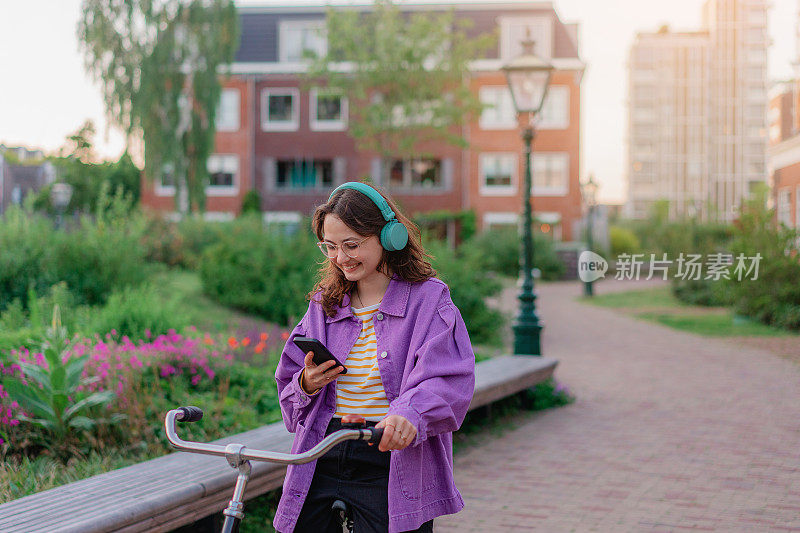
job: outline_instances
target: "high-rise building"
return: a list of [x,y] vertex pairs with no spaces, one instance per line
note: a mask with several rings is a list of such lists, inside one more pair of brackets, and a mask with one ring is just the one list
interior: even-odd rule
[[639,33],[630,54],[629,117],[629,216],[640,218],[647,216],[657,200],[668,200],[671,215],[694,214],[708,195],[708,186],[710,142],[708,113],[709,103],[709,39],[706,33],[674,33],[662,28],[658,33]]
[[731,221],[742,201],[761,184],[766,184],[767,116],[767,3],[763,0],[708,0],[704,6],[702,32],[676,33],[664,28],[655,33],[640,33],[632,47],[629,70],[629,197],[627,215],[639,218],[646,216],[656,201],[667,200],[671,217],[698,216],[707,219]]

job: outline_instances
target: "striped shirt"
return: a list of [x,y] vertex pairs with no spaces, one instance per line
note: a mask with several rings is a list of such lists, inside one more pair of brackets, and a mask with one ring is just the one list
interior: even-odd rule
[[335,417],[340,417],[346,414],[358,414],[370,421],[379,421],[387,415],[389,406],[381,378],[377,360],[377,341],[374,328],[373,317],[380,304],[359,308],[352,307],[353,314],[362,322],[361,331],[357,340],[344,363],[348,373],[337,378],[336,408]]

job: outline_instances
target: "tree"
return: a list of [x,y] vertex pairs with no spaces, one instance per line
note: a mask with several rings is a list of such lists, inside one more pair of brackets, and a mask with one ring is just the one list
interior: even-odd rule
[[349,131],[361,150],[376,152],[382,157],[385,171],[390,158],[409,158],[427,155],[419,152],[420,146],[427,141],[440,140],[462,147],[467,145],[458,128],[482,108],[480,102],[468,86],[468,62],[481,56],[496,40],[494,35],[467,37],[470,20],[456,20],[452,11],[436,14],[427,11],[406,16],[389,0],[376,0],[372,9],[365,13],[350,9],[329,9],[326,18],[328,51],[322,58],[307,54],[312,60],[307,77],[308,85],[323,80],[331,92],[348,96],[349,102]]
[[84,51],[87,68],[101,82],[107,112],[111,120],[126,131],[129,143],[134,136],[142,136],[144,141],[145,175],[150,180],[163,177],[174,180],[176,205],[181,212],[203,210],[205,206],[206,162],[213,149],[216,111],[221,91],[218,68],[232,61],[238,42],[238,17],[232,0],[84,0],[78,32]]

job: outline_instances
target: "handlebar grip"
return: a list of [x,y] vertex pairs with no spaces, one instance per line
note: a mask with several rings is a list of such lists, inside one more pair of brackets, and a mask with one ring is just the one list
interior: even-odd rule
[[382,428],[377,428],[373,427],[368,429],[371,433],[371,438],[367,441],[372,444],[376,444],[380,443],[383,435],[384,429]]
[[199,407],[193,406],[184,406],[177,409],[182,412],[182,416],[177,419],[181,422],[195,422],[201,420],[203,417],[203,411]]

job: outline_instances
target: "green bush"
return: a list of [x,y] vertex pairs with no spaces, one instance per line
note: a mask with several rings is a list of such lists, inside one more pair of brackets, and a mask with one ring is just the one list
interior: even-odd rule
[[800,329],[800,263],[796,232],[776,227],[773,210],[768,210],[755,201],[745,206],[736,227],[735,239],[731,247],[735,263],[740,253],[746,258],[754,257],[759,253],[761,258],[758,264],[758,277],[753,281],[752,274],[741,280],[731,279],[728,283],[737,312],[767,324],[794,330]]
[[733,297],[730,286],[723,281],[719,280],[718,281],[701,279],[696,280],[688,279],[685,280],[672,278],[672,291],[676,298],[685,303],[695,305],[715,307],[726,306],[733,304]]
[[149,215],[147,222],[147,228],[142,238],[142,244],[145,250],[146,260],[153,262],[159,262],[173,267],[177,266],[190,270],[196,270],[203,252],[209,247],[217,243],[230,229],[237,222],[227,222],[207,221],[197,215],[190,215],[177,222],[170,221],[158,215]]
[[481,344],[497,344],[500,340],[500,334],[504,318],[498,311],[491,309],[486,305],[485,298],[496,295],[503,287],[497,278],[486,275],[486,271],[481,266],[481,259],[476,249],[463,246],[456,251],[451,250],[444,242],[432,240],[424,245],[433,258],[432,263],[442,280],[449,285],[452,300],[459,310],[464,320],[472,341]]
[[240,215],[255,214],[261,214],[261,199],[260,195],[256,189],[250,189],[245,194],[242,201],[242,203]]
[[611,226],[609,229],[609,237],[612,257],[616,257],[623,253],[628,254],[632,254],[638,252],[641,246],[639,240],[636,235],[632,230],[618,226]]
[[133,288],[129,287],[113,292],[104,306],[92,312],[83,328],[85,333],[110,334],[116,341],[127,335],[130,339],[142,339],[166,333],[170,330],[182,331],[191,324],[187,314],[175,301],[163,299],[153,287],[146,284]]
[[[46,365],[21,359],[16,362],[22,371],[20,377],[6,376],[1,381],[9,400],[17,403],[26,412],[17,416],[18,420],[28,423],[40,429],[39,440],[33,444],[44,446],[65,462],[76,447],[75,441],[79,432],[93,430],[98,423],[104,421],[92,415],[92,408],[106,406],[117,397],[113,391],[90,391],[85,388],[95,380],[82,375],[85,365],[89,358],[89,353],[67,360],[68,342],[67,329],[62,326],[58,306],[53,313],[52,324],[40,341],[39,348]],[[119,421],[119,417],[112,417],[111,422]]]
[[220,241],[206,250],[200,261],[199,270],[204,292],[219,303],[261,316],[266,320],[282,324],[292,324],[304,314],[307,307],[306,295],[314,283],[319,262],[322,258],[309,231],[300,231],[290,237],[282,232],[265,229],[258,219],[244,218],[229,226],[229,231],[220,237]]
[[[462,244],[462,247],[473,248],[475,254],[479,256],[480,268],[510,277],[518,277],[520,270],[520,237],[516,228],[502,228],[489,230],[477,235],[468,241]],[[565,266],[556,253],[553,241],[540,234],[534,234],[534,267],[539,269],[543,280],[559,280],[563,275]]]
[[111,199],[107,196],[98,200],[98,215],[93,220],[84,215],[78,226],[68,231],[55,231],[50,221],[27,210],[10,208],[0,220],[0,311],[15,300],[19,300],[24,308],[28,308],[28,299],[31,294],[43,295],[57,282],[65,282],[77,305],[103,303],[113,288],[134,285],[142,282],[147,277],[142,246],[138,243],[143,228],[138,217],[129,215],[129,201],[120,196]]

